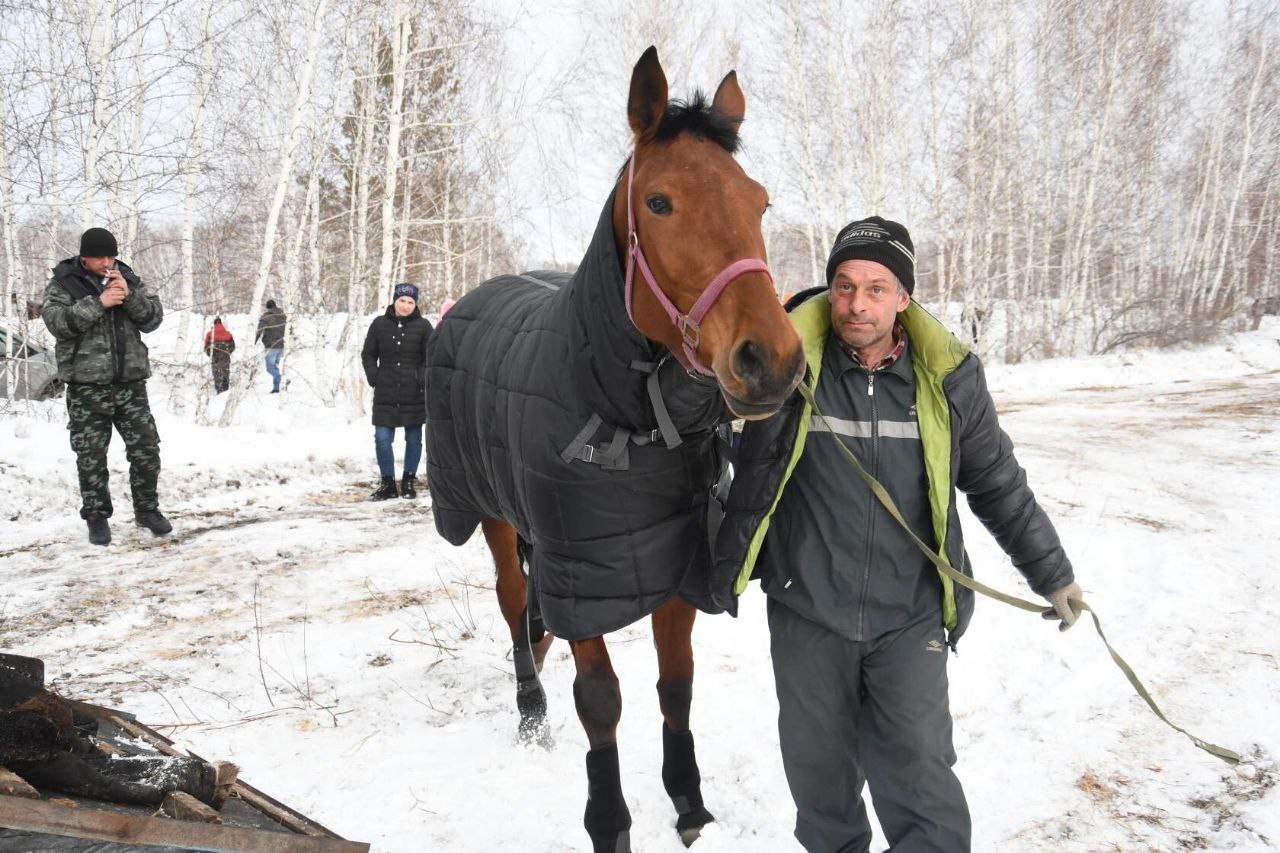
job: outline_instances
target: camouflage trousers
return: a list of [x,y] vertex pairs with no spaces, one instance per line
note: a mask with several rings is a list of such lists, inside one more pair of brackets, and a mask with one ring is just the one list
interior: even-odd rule
[[113,428],[120,433],[126,447],[126,456],[130,464],[130,482],[134,513],[158,509],[157,482],[160,470],[159,435],[150,409],[144,381],[113,385],[67,384],[66,399],[71,448],[76,452],[80,488],[82,499],[81,518],[95,512],[110,517],[112,508],[108,482],[107,452]]

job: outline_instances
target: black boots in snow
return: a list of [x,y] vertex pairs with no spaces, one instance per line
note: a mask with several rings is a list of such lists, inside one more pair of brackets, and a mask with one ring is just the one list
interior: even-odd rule
[[398,497],[394,476],[383,476],[379,488],[370,495],[369,501],[381,501]]
[[172,530],[172,525],[166,517],[157,509],[140,512],[135,514],[135,520],[138,525],[147,529],[156,536],[163,536],[169,534]]
[[[135,513],[135,520],[138,525],[150,531],[156,536],[163,536],[169,534],[172,530],[172,525],[166,517],[158,509]],[[94,512],[89,514],[86,519],[90,544],[107,546],[111,541],[111,534],[107,517],[103,514]]]
[[416,499],[417,495],[415,480],[415,475],[411,474],[405,474],[402,480],[400,490],[400,497],[407,499]]
[[394,476],[381,476],[380,487],[369,496],[369,501],[381,501],[398,497],[409,499],[416,499],[418,495],[416,484],[416,478],[414,474],[405,474],[401,481],[400,488],[398,493]]
[[111,541],[111,535],[107,517],[98,513],[90,513],[86,519],[90,544],[107,546]]

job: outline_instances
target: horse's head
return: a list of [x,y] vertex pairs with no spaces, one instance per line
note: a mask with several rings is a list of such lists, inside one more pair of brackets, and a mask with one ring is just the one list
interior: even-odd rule
[[759,418],[775,413],[803,376],[804,362],[801,341],[779,303],[767,266],[760,221],[769,201],[766,190],[748,176],[734,158],[746,104],[733,71],[724,78],[708,106],[700,92],[687,104],[667,101],[667,82],[654,48],[650,46],[633,69],[628,106],[629,123],[635,135],[635,149],[616,192],[613,216],[615,239],[626,256],[628,308],[639,331],[672,349],[689,369],[714,375],[729,407],[738,417]]

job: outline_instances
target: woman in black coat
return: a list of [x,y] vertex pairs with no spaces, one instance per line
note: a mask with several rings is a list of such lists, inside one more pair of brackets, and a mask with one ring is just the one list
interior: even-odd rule
[[374,319],[368,331],[361,355],[366,378],[374,390],[372,421],[375,427],[375,447],[382,483],[369,499],[378,501],[396,497],[393,443],[395,429],[403,426],[405,433],[404,469],[400,497],[416,498],[415,478],[422,452],[423,426],[426,420],[424,389],[426,344],[433,329],[431,325],[418,311],[418,289],[414,284],[400,283],[394,288],[394,300],[383,315]]

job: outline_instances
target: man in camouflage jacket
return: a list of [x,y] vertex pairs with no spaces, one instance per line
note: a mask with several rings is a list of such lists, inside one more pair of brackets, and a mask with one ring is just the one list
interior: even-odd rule
[[67,385],[66,399],[71,446],[75,449],[82,501],[81,516],[88,524],[90,542],[104,546],[111,541],[107,520],[113,512],[108,485],[107,452],[113,426],[124,440],[130,467],[130,482],[136,522],[160,536],[169,533],[173,527],[158,509],[157,484],[160,467],[158,431],[148,403],[145,381],[150,375],[148,351],[139,334],[157,329],[164,314],[159,300],[128,266],[116,260],[118,251],[115,237],[103,228],[91,228],[82,235],[79,255],[59,262],[45,291],[42,317],[56,340],[58,375]]

